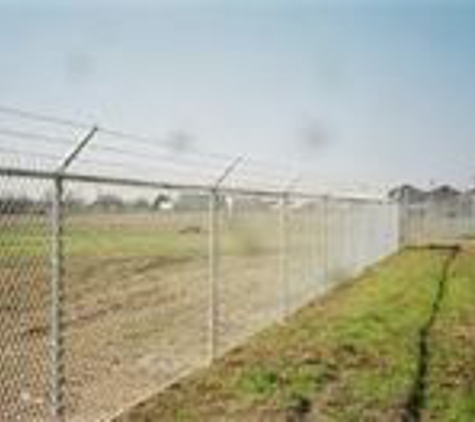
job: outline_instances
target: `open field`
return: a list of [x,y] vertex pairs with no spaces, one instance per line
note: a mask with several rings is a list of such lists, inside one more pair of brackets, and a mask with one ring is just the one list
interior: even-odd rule
[[244,421],[299,421],[303,420],[334,421],[475,421],[475,251],[471,246],[462,249],[409,249],[373,268],[356,281],[343,285],[304,309],[282,326],[272,328],[254,338],[245,346],[231,352],[212,367],[182,381],[118,419],[122,421],[202,421],[221,420]]

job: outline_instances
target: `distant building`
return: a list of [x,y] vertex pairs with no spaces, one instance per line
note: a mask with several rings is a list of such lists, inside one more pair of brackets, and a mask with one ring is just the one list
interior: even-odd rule
[[461,196],[461,192],[454,188],[448,185],[442,185],[435,188],[426,193],[426,200],[437,202],[444,202],[456,199]]
[[469,189],[464,192],[463,195],[465,197],[468,199],[470,199],[474,200],[475,198],[475,188],[471,188],[473,189]]
[[118,211],[124,209],[125,205],[124,200],[120,197],[116,195],[112,194],[101,194],[97,196],[97,197],[91,205],[91,208],[98,210],[105,211]]
[[420,189],[407,184],[392,189],[389,191],[388,196],[391,200],[399,202],[412,203],[423,202],[426,198],[426,192]]
[[460,198],[463,194],[458,190],[449,185],[442,185],[427,191],[420,189],[410,185],[403,185],[393,189],[388,193],[388,197],[394,201],[403,202],[410,204],[426,202],[446,202]]

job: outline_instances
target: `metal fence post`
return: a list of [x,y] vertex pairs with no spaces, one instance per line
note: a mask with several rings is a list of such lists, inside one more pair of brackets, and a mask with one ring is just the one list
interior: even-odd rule
[[64,389],[63,344],[63,329],[62,325],[63,309],[63,211],[63,180],[60,174],[54,180],[54,192],[52,200],[51,215],[51,273],[50,298],[51,302],[50,329],[50,409],[52,421],[58,422],[64,420]]
[[314,294],[318,293],[319,285],[320,281],[318,275],[318,242],[319,238],[318,233],[318,203],[312,199],[311,206],[309,212],[310,216],[309,219],[310,227],[309,225],[310,245],[310,255],[309,253],[310,259],[309,267],[310,271],[310,280]]
[[410,219],[407,194],[403,192],[401,197],[398,202],[398,222],[399,240],[398,238],[399,245],[399,249],[403,249],[407,244],[409,237],[410,223]]
[[220,201],[219,188],[224,182],[243,160],[243,157],[238,157],[228,164],[217,178],[209,193],[209,289],[209,314],[208,318],[209,340],[209,359],[211,363],[217,356],[219,352],[219,303],[220,297],[219,293],[220,273],[220,230],[219,217]]
[[474,201],[475,192],[474,192],[470,194],[469,199],[469,230],[470,238],[472,238],[475,234],[475,199]]
[[322,242],[321,249],[322,260],[323,280],[323,288],[325,292],[328,286],[329,272],[329,232],[328,225],[329,221],[328,217],[329,205],[329,199],[327,195],[322,196],[321,233],[321,238]]
[[[280,284],[282,291],[281,308],[282,306],[282,319],[286,318],[290,312],[292,307],[289,277],[289,256],[290,256],[288,224],[288,208],[291,193],[296,184],[301,180],[300,176],[296,176],[291,179],[284,188],[281,194],[279,227],[280,237]],[[296,259],[295,255],[293,258]]]
[[219,231],[219,195],[217,189],[211,189],[209,199],[209,278],[209,313],[208,317],[209,341],[209,359],[211,362],[216,358],[218,350],[219,309],[219,294],[218,290],[219,278],[219,261],[220,247],[219,242],[220,238]]
[[280,277],[281,299],[281,313],[282,319],[285,319],[288,314],[290,306],[289,305],[290,298],[289,297],[288,274],[288,230],[287,232],[288,220],[287,210],[288,202],[288,197],[287,192],[281,195],[280,206],[279,224],[280,250]]
[[50,348],[50,399],[51,421],[60,422],[64,420],[64,398],[65,380],[64,371],[63,316],[63,308],[64,304],[63,291],[64,256],[63,217],[63,201],[64,175],[73,162],[90,142],[98,131],[98,127],[94,125],[67,156],[63,159],[54,176],[54,191],[51,212],[51,285],[50,289],[51,311]]

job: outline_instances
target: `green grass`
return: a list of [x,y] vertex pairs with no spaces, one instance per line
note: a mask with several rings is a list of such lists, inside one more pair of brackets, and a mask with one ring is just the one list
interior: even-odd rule
[[[160,256],[170,258],[194,258],[206,255],[208,246],[208,229],[206,220],[200,215],[191,213],[168,218],[138,214],[122,215],[80,215],[64,220],[64,245],[67,256],[84,257],[90,256],[113,257],[123,256],[134,257]],[[51,245],[51,229],[48,218],[22,218],[12,219],[0,227],[0,255],[8,259],[45,257],[49,253]],[[223,223],[221,238],[221,247],[225,253],[240,255],[275,252],[277,247],[274,225],[270,222],[256,226],[255,217],[240,218],[233,224]],[[261,222],[262,218],[256,221]]]
[[[372,269],[359,279],[343,285],[297,314],[284,325],[272,328],[257,336],[245,346],[230,353],[214,365],[184,380],[122,416],[121,421],[158,421],[261,420],[278,421],[303,419],[329,421],[398,421],[408,414],[409,399],[418,380],[421,358],[420,342],[422,329],[430,320],[439,290],[441,277],[451,251],[440,249],[414,249],[405,251]],[[428,336],[429,353],[423,400],[418,404],[422,420],[449,421],[474,421],[475,415],[475,255],[465,248],[451,265],[440,307]]]
[[439,316],[433,327],[431,339],[431,344],[433,352],[431,358],[431,371],[429,375],[429,388],[427,400],[427,416],[438,416],[439,420],[450,421],[475,421],[475,290],[475,274],[474,255],[465,253],[461,255],[453,267]]
[[[175,233],[167,232],[134,232],[119,230],[99,231],[92,229],[82,229],[78,230],[68,230],[65,235],[64,240],[65,251],[68,256],[99,256],[106,257],[129,256],[148,256],[153,255],[171,257],[201,256],[207,250],[202,246],[206,243],[197,235],[180,236]],[[45,256],[50,252],[50,236],[46,233],[41,234],[23,233],[8,233],[2,232],[0,236],[0,250],[2,256],[12,258],[27,257],[31,258]]]

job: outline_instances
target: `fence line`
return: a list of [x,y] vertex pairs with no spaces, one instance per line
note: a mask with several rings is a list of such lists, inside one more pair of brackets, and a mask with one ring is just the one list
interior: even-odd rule
[[429,199],[410,202],[406,200],[401,205],[401,243],[404,245],[421,245],[447,243],[457,243],[462,239],[469,240],[475,233],[475,202],[473,194],[469,192],[452,197],[437,199]]
[[[49,278],[50,290],[37,302],[34,291],[22,288],[21,297],[10,298],[4,292],[2,302],[2,366],[1,383],[7,391],[0,400],[1,420],[104,420],[145,397],[178,374],[208,363],[262,328],[285,317],[330,287],[331,283],[353,275],[398,247],[397,205],[382,200],[335,198],[290,191],[280,192],[239,189],[217,186],[177,185],[132,179],[118,179],[78,174],[39,171],[28,169],[0,168],[1,189],[15,193],[4,200],[1,214],[0,287],[13,296],[20,280],[42,292]],[[164,210],[107,204],[101,208],[90,199],[87,204],[77,205],[67,199],[69,193],[90,197],[112,191],[119,197],[138,193],[152,197],[165,188],[182,195],[195,195],[185,209]],[[31,365],[25,369],[27,382],[21,382],[5,367],[18,359],[20,347]],[[368,242],[365,224],[376,225],[376,237]],[[14,335],[14,320],[20,316],[25,323],[24,329]],[[16,198],[30,196],[29,205],[17,210]],[[40,263],[48,256],[51,263],[49,276]],[[45,359],[38,351],[41,345],[47,349],[50,358]],[[42,239],[49,231],[50,246],[45,248]]]
[[[253,161],[189,149],[186,154],[175,154],[169,142],[0,105],[1,135],[8,137],[8,144],[0,147],[6,161],[0,162],[0,421],[106,421],[190,371],[208,364],[266,326],[281,321],[313,299],[406,245],[453,241],[475,231],[475,206],[473,200],[400,204],[380,198],[321,194],[303,189],[304,176],[289,178],[288,172],[276,174]],[[47,160],[54,165],[39,168],[23,161],[13,165],[18,153],[20,158]],[[154,171],[178,167],[186,178],[177,180]],[[20,144],[18,149],[11,148],[11,138]],[[33,140],[45,145],[32,147]]]

